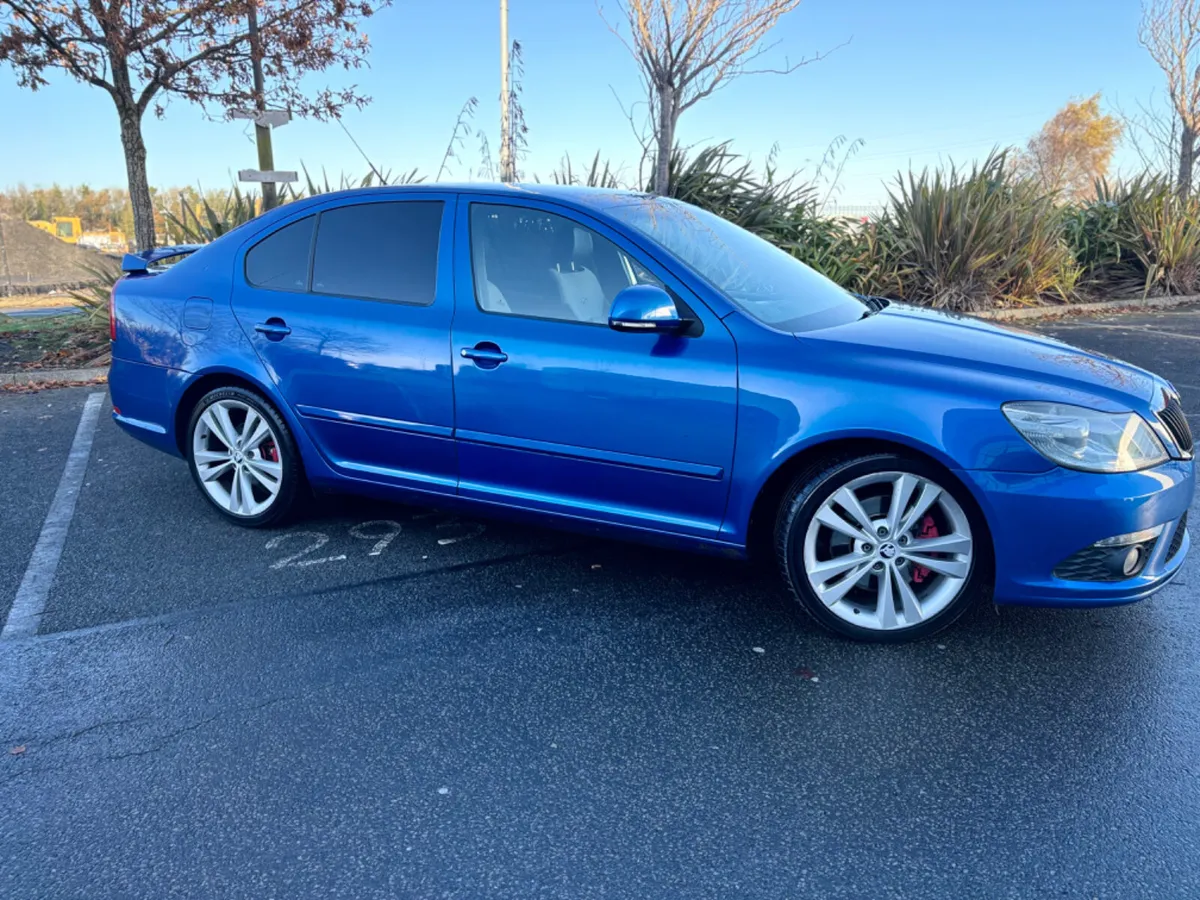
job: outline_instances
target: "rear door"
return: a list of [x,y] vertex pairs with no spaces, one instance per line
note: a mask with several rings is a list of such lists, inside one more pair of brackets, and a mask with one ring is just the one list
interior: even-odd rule
[[236,316],[287,401],[322,454],[340,474],[433,492],[454,493],[457,476],[453,439],[453,393],[448,338],[453,309],[452,264],[453,197],[442,193],[399,194],[392,192],[345,199],[300,216],[248,247],[234,280],[233,305]]
[[[666,270],[644,256],[619,233],[582,214],[535,201],[462,195],[456,222],[456,307],[452,337],[461,496],[586,518],[702,537],[717,537],[727,500],[736,426],[737,368],[734,340],[723,324]],[[670,290],[697,324],[688,334],[673,336],[617,332],[607,326],[608,313],[616,293],[634,283],[658,283]]]

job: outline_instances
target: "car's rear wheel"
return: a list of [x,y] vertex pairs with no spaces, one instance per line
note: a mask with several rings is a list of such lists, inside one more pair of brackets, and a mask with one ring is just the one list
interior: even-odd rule
[[986,529],[972,501],[963,488],[935,464],[889,453],[830,461],[797,477],[781,506],[776,528],[777,557],[785,580],[799,604],[821,624],[835,632],[861,641],[892,642],[916,639],[943,629],[960,617],[978,597],[986,580],[990,557]]
[[247,527],[260,527],[279,524],[293,511],[303,474],[295,443],[285,422],[264,398],[246,389],[231,386],[213,390],[200,399],[191,416],[187,447],[192,474],[203,495],[225,518]]

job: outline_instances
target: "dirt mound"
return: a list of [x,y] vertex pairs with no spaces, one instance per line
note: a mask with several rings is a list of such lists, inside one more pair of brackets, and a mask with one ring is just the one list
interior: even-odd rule
[[19,219],[0,215],[0,296],[22,293],[43,292],[51,288],[73,288],[96,282],[95,276],[88,271],[88,267],[115,270],[118,264],[115,260],[98,252],[68,244]]

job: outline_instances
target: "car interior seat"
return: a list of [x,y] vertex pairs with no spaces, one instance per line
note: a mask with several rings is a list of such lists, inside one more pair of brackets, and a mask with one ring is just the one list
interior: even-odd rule
[[485,238],[473,242],[473,260],[477,289],[476,293],[481,309],[488,312],[511,313],[510,307],[504,295],[498,286],[489,280],[487,276],[487,260],[490,242]]
[[584,322],[606,323],[610,304],[594,270],[592,237],[589,231],[576,227],[560,230],[557,236],[558,246],[557,260],[551,270],[560,298],[576,320]]

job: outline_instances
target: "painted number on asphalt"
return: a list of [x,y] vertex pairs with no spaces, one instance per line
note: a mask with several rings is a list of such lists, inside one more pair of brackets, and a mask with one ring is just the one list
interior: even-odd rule
[[304,567],[334,561],[347,559],[345,554],[336,555],[317,558],[305,558],[311,553],[318,551],[329,541],[329,537],[323,533],[310,531],[297,531],[275,536],[266,545],[266,549],[270,550],[277,549],[280,545],[297,538],[305,538],[309,540],[308,544],[298,552],[283,558],[271,564],[270,569],[279,569],[289,566]]
[[442,536],[438,537],[437,542],[438,546],[447,546],[477,537],[487,529],[482,523],[468,522],[461,522],[457,516],[449,516],[446,520],[437,524],[435,528]]
[[[290,567],[304,567],[347,559],[347,553],[316,557],[312,555],[321,550],[331,540],[327,534],[314,531],[296,531],[278,535],[266,543],[266,550],[276,550],[288,542],[303,539],[307,541],[304,547],[293,553],[271,563],[270,568],[274,570]],[[480,523],[460,521],[459,517],[435,513],[420,513],[413,516],[413,520],[438,519],[434,527],[437,546],[448,546],[475,538],[486,532],[486,526]],[[367,554],[370,557],[379,557],[403,531],[401,523],[391,520],[372,520],[349,527],[349,533],[351,537],[373,543]]]
[[[392,520],[374,520],[355,525],[350,529],[350,533],[353,537],[365,540],[372,540],[376,542],[367,555],[372,556],[379,556],[400,533],[402,529],[401,524]],[[367,530],[376,531],[382,530],[381,534],[370,534]]]

